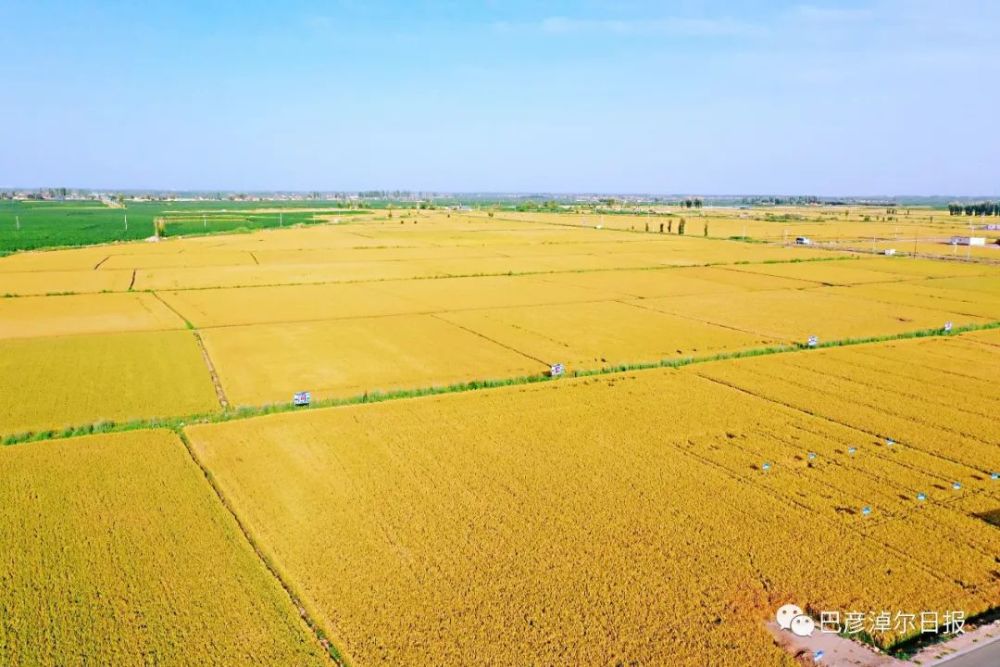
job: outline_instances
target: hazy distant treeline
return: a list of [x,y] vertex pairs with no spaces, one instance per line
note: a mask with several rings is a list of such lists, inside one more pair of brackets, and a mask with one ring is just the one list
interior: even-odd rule
[[966,215],[971,216],[1000,216],[1000,202],[992,201],[983,201],[974,203],[965,203],[953,202],[948,205],[949,213],[954,216]]

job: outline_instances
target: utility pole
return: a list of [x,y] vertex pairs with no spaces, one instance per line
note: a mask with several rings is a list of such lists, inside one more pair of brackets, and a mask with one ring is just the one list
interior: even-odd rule
[[126,233],[128,230],[128,224],[127,217],[127,213],[124,213],[124,228]]
[[20,229],[19,216],[15,216],[16,220],[16,228],[18,232]]
[[206,230],[207,228],[207,218],[206,214],[203,213],[203,226]]

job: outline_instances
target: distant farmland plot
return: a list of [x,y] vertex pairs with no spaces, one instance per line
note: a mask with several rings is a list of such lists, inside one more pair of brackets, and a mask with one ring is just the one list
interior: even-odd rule
[[589,303],[582,307],[572,304],[484,309],[442,314],[440,318],[550,364],[565,363],[577,369],[632,362],[650,362],[686,356],[706,356],[715,353],[768,345],[776,341],[767,335],[744,332],[679,317],[629,303],[605,301]]
[[685,296],[673,298],[646,299],[641,302],[646,307],[661,311],[788,341],[805,342],[809,336],[816,335],[822,341],[900,333],[922,329],[942,328],[947,320],[959,324],[976,324],[991,321],[986,318],[935,308],[947,305],[938,300],[917,306],[871,300],[842,291],[836,292],[821,288],[811,290],[759,291],[746,294],[735,300],[726,295]]
[[166,431],[142,431],[0,448],[0,543],[4,546],[0,561],[0,665],[126,664],[259,664],[316,665],[330,664],[283,591],[261,563],[175,435]]
[[184,290],[159,293],[168,304],[197,327],[210,327],[390,315],[420,311],[419,305],[381,293],[368,284],[348,283]]
[[[268,212],[257,212],[263,206],[258,202],[126,202],[126,208],[113,208],[99,202],[83,201],[0,201],[0,252],[64,246],[71,246],[143,239],[154,235],[154,219],[165,216],[167,236],[172,236],[269,228],[284,225],[321,223],[327,221],[312,212],[296,212],[295,207],[322,206],[324,202],[286,203],[287,211],[279,214],[281,203],[267,202]],[[366,212],[353,210],[339,210],[328,207],[338,215],[346,217]]]
[[112,333],[124,331],[141,331],[179,329],[185,328],[184,321],[154,296],[146,293],[115,293],[27,297],[0,299],[0,339],[66,335],[88,333]]
[[275,402],[288,402],[296,391],[311,390],[316,398],[340,397],[375,391],[535,374],[539,375],[548,368],[542,363],[429,315],[402,315],[325,321],[225,327],[204,330],[203,337],[230,400],[236,405],[252,405]]
[[[153,234],[152,214],[137,209],[129,223],[130,230],[125,232],[123,210],[110,208],[98,202],[20,202],[0,201],[0,251],[9,251],[57,246],[70,246],[121,240],[140,239]],[[18,219],[20,226],[17,230]]]
[[43,295],[69,292],[78,293],[90,293],[106,291],[125,291],[131,283],[132,272],[127,270],[119,271],[82,271],[18,272],[0,272],[0,296],[19,295],[17,296]]
[[54,430],[108,420],[123,421],[219,411],[220,407],[209,375],[193,334],[188,331],[169,331],[46,337],[0,341],[0,394],[3,398],[3,415],[0,419],[0,436],[29,431]]

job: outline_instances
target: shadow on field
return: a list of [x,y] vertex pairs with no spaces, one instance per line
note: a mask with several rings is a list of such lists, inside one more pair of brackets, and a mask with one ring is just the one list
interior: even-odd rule
[[1000,528],[1000,508],[993,510],[974,514],[973,516],[980,519],[993,526]]

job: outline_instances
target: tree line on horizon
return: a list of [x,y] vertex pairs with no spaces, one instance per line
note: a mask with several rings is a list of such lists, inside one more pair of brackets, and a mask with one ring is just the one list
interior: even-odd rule
[[983,202],[969,203],[953,202],[948,205],[949,214],[953,216],[959,216],[963,215],[972,216],[1000,216],[1000,201],[981,201]]

